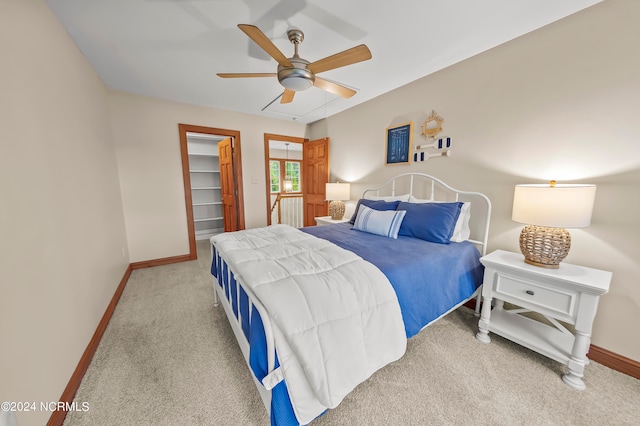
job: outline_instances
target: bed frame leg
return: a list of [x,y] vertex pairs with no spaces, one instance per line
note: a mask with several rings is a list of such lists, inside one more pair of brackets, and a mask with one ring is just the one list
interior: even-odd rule
[[478,290],[478,293],[476,297],[475,310],[474,315],[476,318],[480,317],[481,302],[482,292],[482,286],[480,286]]

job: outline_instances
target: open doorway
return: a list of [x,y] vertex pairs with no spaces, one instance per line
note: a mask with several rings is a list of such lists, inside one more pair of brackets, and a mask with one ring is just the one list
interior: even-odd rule
[[207,239],[212,235],[219,232],[244,229],[244,205],[243,200],[240,137],[239,131],[182,124],[179,124],[179,129],[188,231],[190,250],[189,259],[197,259],[196,239]]
[[[330,164],[329,159],[329,151],[330,141],[328,137],[312,141],[307,139],[271,134],[264,134],[264,140],[267,206],[267,224],[287,223],[297,227],[316,225],[315,217],[326,216],[328,211],[328,203],[326,199],[325,186],[329,179]],[[286,202],[293,205],[295,222],[288,217]],[[296,152],[301,147],[301,153]]]
[[267,224],[283,223],[299,228],[304,225],[303,180],[303,144],[307,139],[273,134],[264,134],[267,206]]

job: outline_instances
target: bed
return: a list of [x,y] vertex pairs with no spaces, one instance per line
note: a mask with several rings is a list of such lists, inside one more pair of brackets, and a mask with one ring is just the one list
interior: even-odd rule
[[391,178],[378,187],[364,191],[350,222],[297,229],[283,224],[217,235],[211,238],[211,272],[214,277],[214,305],[222,304],[273,425],[308,424],[328,409],[336,407],[347,394],[377,370],[403,356],[407,339],[476,296],[477,315],[483,271],[479,258],[486,253],[491,207],[489,199],[481,193],[457,190],[436,178],[422,173],[407,173]]

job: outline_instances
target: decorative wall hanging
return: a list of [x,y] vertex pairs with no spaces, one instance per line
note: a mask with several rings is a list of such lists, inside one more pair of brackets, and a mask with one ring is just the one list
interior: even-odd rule
[[[438,134],[442,131],[442,124],[444,121],[434,110],[421,126],[422,130],[422,134],[425,138],[427,143],[415,147],[415,151],[413,154],[413,162],[420,162],[425,161],[430,158],[443,156],[447,157],[451,155],[451,137],[443,137],[437,138]],[[422,150],[434,149],[441,152],[430,153]]]
[[422,135],[428,140],[436,137],[438,133],[442,132],[442,124],[444,121],[433,109],[431,114],[425,121],[421,126],[422,130]]
[[409,122],[387,128],[386,130],[387,134],[385,157],[385,165],[409,164],[411,160],[413,128],[413,122]]

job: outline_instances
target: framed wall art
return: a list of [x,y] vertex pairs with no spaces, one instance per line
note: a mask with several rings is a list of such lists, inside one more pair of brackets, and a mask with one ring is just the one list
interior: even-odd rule
[[410,122],[386,128],[385,165],[409,164],[411,160],[413,129],[413,122]]

